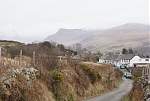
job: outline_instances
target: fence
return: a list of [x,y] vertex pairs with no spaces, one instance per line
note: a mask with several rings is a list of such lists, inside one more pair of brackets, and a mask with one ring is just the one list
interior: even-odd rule
[[142,75],[143,77],[148,79],[149,82],[150,78],[150,64],[146,64],[148,65],[145,67],[143,67]]
[[3,67],[9,67],[7,66],[11,67],[9,66],[15,67],[19,67],[26,66],[26,67],[30,65],[31,65],[31,59],[27,57],[23,56],[22,51],[23,50],[20,50],[20,54],[19,57],[11,58],[6,57],[2,56],[2,49],[0,46],[0,66]]
[[7,58],[3,56],[2,55],[2,49],[0,46],[0,65],[5,67],[10,66],[17,67],[21,66],[19,67],[26,66],[32,66],[30,65],[34,66],[38,66],[45,65],[45,63],[50,63],[48,64],[52,63],[50,64],[56,64],[53,62],[58,62],[59,60],[59,62],[63,61],[64,62],[68,62],[66,61],[70,58],[69,57],[63,56],[53,56],[41,55],[37,53],[36,54],[34,50],[33,52],[33,56],[31,57],[30,58],[23,55],[23,51],[21,49],[19,54],[20,55],[16,57],[12,59],[13,58]]

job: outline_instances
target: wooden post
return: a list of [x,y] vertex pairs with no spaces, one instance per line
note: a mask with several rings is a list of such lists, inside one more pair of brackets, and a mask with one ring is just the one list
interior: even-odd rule
[[20,54],[19,61],[19,65],[22,65],[22,54],[23,54],[22,50],[20,50]]
[[33,56],[32,63],[33,61],[33,66],[35,66],[35,51],[33,51]]

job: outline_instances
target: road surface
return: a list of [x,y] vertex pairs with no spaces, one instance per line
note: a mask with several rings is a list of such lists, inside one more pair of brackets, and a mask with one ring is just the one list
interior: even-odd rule
[[120,88],[115,89],[111,92],[105,94],[101,96],[95,97],[88,100],[84,100],[87,101],[120,101],[123,96],[129,93],[132,88],[132,81],[130,80],[124,79],[123,83],[118,87]]

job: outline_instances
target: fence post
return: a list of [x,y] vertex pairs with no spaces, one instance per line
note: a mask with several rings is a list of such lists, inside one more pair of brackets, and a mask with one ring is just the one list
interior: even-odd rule
[[23,64],[22,63],[22,50],[20,50],[20,54],[19,61],[19,65]]
[[35,66],[35,51],[33,51],[33,56],[32,63],[33,61],[33,66]]

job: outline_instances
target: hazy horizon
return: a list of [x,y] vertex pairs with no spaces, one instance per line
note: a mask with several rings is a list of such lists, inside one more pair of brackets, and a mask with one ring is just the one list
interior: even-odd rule
[[149,24],[150,12],[149,1],[147,0],[110,0],[60,0],[12,0],[4,0],[6,1],[0,0],[0,35],[1,33],[12,36],[10,35],[20,36],[20,40],[25,41],[35,41],[42,40],[49,35],[54,34],[58,29],[63,28],[67,28],[72,29],[76,28],[81,29],[99,29],[110,28],[114,26],[116,26],[127,23],[136,23]]

